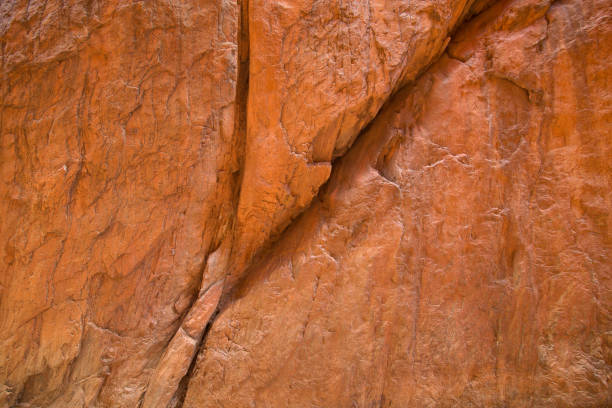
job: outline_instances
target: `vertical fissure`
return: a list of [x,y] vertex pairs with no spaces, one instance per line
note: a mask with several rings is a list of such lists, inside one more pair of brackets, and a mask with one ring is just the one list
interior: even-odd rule
[[210,318],[203,333],[201,341],[196,351],[185,376],[180,381],[174,396],[170,402],[167,408],[182,408],[184,403],[187,392],[189,381],[192,376],[197,364],[198,358],[197,358],[204,344],[205,339],[219,311],[218,307]]
[[[238,0],[239,10],[238,57],[237,80],[235,107],[234,142],[236,163],[232,181],[233,212],[230,224],[235,225],[243,180],[244,164],[246,153],[247,123],[249,84],[250,56],[249,17],[249,0]],[[225,281],[222,295],[215,307],[214,311],[207,322],[189,367],[185,375],[181,380],[176,392],[168,408],[183,408],[190,380],[196,369],[198,356],[205,346],[208,335],[216,319],[220,314],[222,308],[228,304],[228,298],[232,293],[235,287],[227,287],[228,283]],[[450,40],[458,28],[475,16],[466,13],[461,18],[462,22],[458,23],[454,30],[449,33],[449,37],[445,45],[431,63],[424,67],[417,78],[423,75],[444,53]],[[258,251],[260,255],[270,248],[277,240],[272,240]],[[401,89],[411,85],[407,83],[391,95],[383,106],[386,106]],[[223,238],[234,241],[235,237],[230,229]],[[326,183],[320,188],[316,197],[320,197],[326,190]],[[359,132],[360,136],[379,115],[378,113],[373,120]],[[311,206],[307,206],[300,214],[305,212]],[[240,286],[241,281],[232,286]],[[238,242],[231,242],[234,247]],[[343,157],[339,156],[334,162]]]
[[[238,57],[234,123],[234,156],[236,160],[232,180],[232,199],[233,211],[232,218],[229,222],[234,225],[236,218],[243,179],[246,144],[248,92],[249,88],[250,51],[249,34],[249,0],[238,0],[239,11],[238,28]],[[175,393],[168,406],[172,408],[182,408],[185,402],[189,381],[192,376],[197,364],[197,359],[206,341],[207,336],[219,312],[221,300],[219,300],[212,315],[209,319],[202,334],[201,339],[196,349],[189,367],[185,375],[181,380]],[[227,231],[224,239],[233,240],[232,231]]]

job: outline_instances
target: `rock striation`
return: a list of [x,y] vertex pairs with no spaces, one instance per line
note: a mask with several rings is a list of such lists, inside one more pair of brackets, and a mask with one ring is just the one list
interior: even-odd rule
[[407,407],[533,406],[602,407],[612,404],[612,93],[611,89],[612,14],[609,0],[285,1],[100,1],[12,0],[0,4],[0,177],[0,407]]

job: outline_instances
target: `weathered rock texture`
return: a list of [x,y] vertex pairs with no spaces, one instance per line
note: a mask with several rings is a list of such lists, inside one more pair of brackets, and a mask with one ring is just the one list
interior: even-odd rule
[[0,407],[355,407],[548,406],[601,407],[612,405],[612,92],[611,85],[612,17],[610,0],[400,1],[117,1],[20,1],[0,3],[1,86],[0,110]]
[[19,402],[40,406],[88,406],[134,407],[147,387],[149,376],[197,292],[204,258],[218,246],[232,212],[233,180],[239,168],[235,127],[239,9],[234,2],[189,1],[185,2],[87,1],[29,1],[1,2],[2,57],[1,116],[0,256],[2,268],[0,279],[0,405]]

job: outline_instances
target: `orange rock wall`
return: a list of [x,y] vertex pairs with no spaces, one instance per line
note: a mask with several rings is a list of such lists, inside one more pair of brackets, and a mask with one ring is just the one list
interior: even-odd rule
[[234,128],[238,45],[238,6],[230,2],[190,1],[177,5],[172,2],[80,1],[2,1],[2,97],[1,126],[0,247],[0,404],[29,403],[35,406],[97,406],[136,406],[151,373],[198,290],[203,261],[217,245],[231,208],[233,174],[239,168]]
[[608,0],[400,1],[186,1],[14,1],[0,3],[1,84],[0,89],[0,296],[0,407],[456,407],[603,407],[612,404],[612,176],[611,5]]
[[334,167],[333,177],[314,203],[252,270],[238,293],[215,320],[190,381],[185,407],[247,406],[352,406],[367,407],[490,406],[605,406],[610,400],[610,227],[612,150],[608,56],[612,42],[604,3],[501,2],[465,25],[454,37],[444,55],[413,84],[395,95],[347,154]]

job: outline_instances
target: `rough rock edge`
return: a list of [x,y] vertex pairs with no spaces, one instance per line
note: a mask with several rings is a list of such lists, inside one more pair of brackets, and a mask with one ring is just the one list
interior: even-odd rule
[[[200,278],[200,290],[186,310],[182,322],[166,347],[162,356],[155,370],[149,379],[149,385],[141,396],[138,404],[138,408],[153,408],[182,407],[186,393],[187,385],[203,342],[219,310],[220,299],[225,292],[224,279],[218,280],[211,284],[207,282],[205,275],[209,258],[219,250],[224,240],[231,239],[231,233],[226,231],[223,237],[218,238],[218,242],[209,253],[203,263]],[[238,60],[234,132],[235,138],[241,143],[237,147],[238,169],[233,175],[233,215],[230,221],[230,226],[234,223],[242,184],[244,164],[244,146],[246,138],[246,119],[249,82],[249,51],[248,0],[238,0],[239,15],[238,20]],[[204,311],[198,305],[205,302],[211,296],[214,303],[203,312],[208,315],[198,326],[195,332],[190,332],[188,337],[194,341],[190,360],[181,361],[182,376],[173,378],[171,383],[165,385],[166,392],[171,394],[162,399],[146,398],[150,395],[149,388],[155,381],[159,381],[163,375],[162,371],[173,359],[168,353],[171,347],[179,343],[191,317],[198,318],[193,314]],[[178,363],[181,356],[177,356],[173,363]]]
[[[425,74],[445,54],[454,34],[462,27],[492,7],[497,2],[488,0],[472,2],[464,11],[459,23],[455,26],[446,39],[444,45],[432,59],[430,63],[422,68],[421,72],[416,76],[414,80],[404,84],[400,84],[389,96],[383,104],[376,115],[361,129],[351,145],[340,155],[334,158],[331,164],[332,168],[327,182],[320,186],[317,193],[306,207],[292,217],[291,222],[278,233],[263,244],[245,268],[247,270],[254,264],[276,243],[283,233],[299,220],[300,216],[309,210],[323,195],[334,171],[334,164],[351,151],[356,142],[394,99],[397,94],[409,87]],[[237,98],[237,109],[241,110],[238,116],[236,127],[241,136],[245,136],[246,124],[246,112],[248,96],[249,42],[248,29],[248,1],[240,1],[241,9],[239,43],[239,62]],[[201,350],[205,344],[209,330],[224,307],[228,305],[234,292],[249,274],[243,276],[232,287],[223,289],[225,294],[221,296],[214,312],[203,329],[203,333],[186,374],[181,380],[172,399],[168,404],[158,408],[179,408],[183,406],[187,388]],[[241,162],[239,179],[236,194],[240,193],[242,178],[243,163]]]

